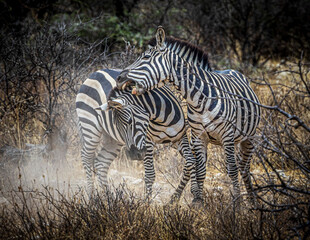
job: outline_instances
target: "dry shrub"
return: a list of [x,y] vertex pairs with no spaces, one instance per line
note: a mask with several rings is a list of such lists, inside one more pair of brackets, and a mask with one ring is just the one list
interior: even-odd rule
[[255,158],[255,164],[251,167],[255,170],[253,176],[255,183],[255,188],[259,202],[258,210],[265,217],[272,218],[275,224],[265,225],[264,232],[273,229],[286,234],[287,230],[278,229],[273,226],[276,224],[291,224],[292,230],[300,239],[299,232],[301,229],[309,235],[309,211],[310,203],[309,199],[310,193],[310,144],[310,117],[309,113],[310,93],[309,63],[305,62],[301,56],[300,61],[278,64],[268,72],[263,74],[259,81],[252,82],[258,84],[259,94],[263,104],[261,122],[256,143]]
[[2,84],[0,91],[0,114],[1,122],[0,137],[2,144],[6,144],[20,148],[24,148],[27,142],[36,143],[47,142],[49,148],[53,149],[56,141],[52,138],[66,142],[67,134],[74,122],[70,118],[75,109],[74,102],[78,84],[87,77],[93,67],[97,70],[97,66],[104,63],[104,59],[105,51],[101,49],[104,44],[104,40],[96,42],[88,43],[77,37],[76,33],[69,29],[72,27],[63,23],[58,25],[53,26],[46,24],[43,26],[36,24],[30,24],[24,23],[20,32],[6,32],[1,29],[0,36],[1,42],[0,46],[1,50],[0,55],[0,80]]
[[91,201],[86,200],[84,193],[81,191],[69,194],[58,192],[48,187],[41,191],[24,191],[21,187],[16,191],[12,191],[9,197],[7,197],[8,202],[2,205],[0,216],[0,235],[2,239],[18,238],[23,239],[32,239],[36,238],[45,239],[166,239],[283,239],[295,236],[306,237],[306,232],[291,227],[299,221],[297,216],[290,208],[285,212],[265,212],[248,209],[245,205],[238,212],[230,204],[230,198],[222,192],[209,192],[206,204],[199,208],[193,208],[189,206],[173,205],[160,205],[144,200],[137,196],[124,185],[104,193],[97,193],[96,197]]

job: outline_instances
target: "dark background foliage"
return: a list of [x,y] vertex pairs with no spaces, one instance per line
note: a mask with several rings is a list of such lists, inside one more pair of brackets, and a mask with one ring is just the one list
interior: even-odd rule
[[109,44],[116,48],[123,38],[140,45],[152,35],[155,28],[159,25],[163,25],[167,30],[169,34],[184,38],[207,49],[211,53],[223,54],[223,51],[231,51],[238,56],[239,60],[254,65],[260,64],[271,58],[283,58],[289,56],[300,56],[301,51],[304,51],[304,56],[309,59],[310,19],[308,12],[310,8],[310,1],[306,0],[291,1],[287,0],[232,0],[216,1],[212,0],[188,1],[180,0],[158,1],[132,0],[101,1],[91,0],[82,1],[48,0],[43,1],[29,0],[11,1],[1,0],[0,5],[0,27],[2,31],[13,31],[16,35],[20,34],[25,21],[33,21],[41,25],[47,23],[54,24],[58,22],[74,22],[77,26],[79,21],[86,22],[97,17],[97,21],[91,21],[83,28],[78,33],[90,42],[98,39],[109,38]]

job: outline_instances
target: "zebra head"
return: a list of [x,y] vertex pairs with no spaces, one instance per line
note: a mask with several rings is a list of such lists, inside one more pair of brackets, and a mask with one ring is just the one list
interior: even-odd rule
[[147,130],[149,122],[149,116],[145,109],[135,104],[129,99],[133,97],[129,92],[123,93],[116,89],[112,89],[109,96],[106,104],[101,105],[98,109],[105,111],[112,110],[113,121],[121,136],[126,145],[125,153],[130,159],[137,160],[143,160],[146,152],[146,146],[145,142]]
[[149,44],[149,48],[131,65],[124,69],[122,73],[118,77],[116,81],[118,89],[124,89],[129,85],[132,89],[132,94],[136,95],[140,95],[149,90],[156,88],[162,87],[165,83],[165,81],[169,81],[170,71],[171,66],[168,53],[169,50],[166,45],[165,38],[165,31],[160,25],[157,29],[155,37],[153,41],[151,40]]

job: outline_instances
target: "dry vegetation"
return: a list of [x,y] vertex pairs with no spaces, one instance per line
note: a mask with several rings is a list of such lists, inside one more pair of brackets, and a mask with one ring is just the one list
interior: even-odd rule
[[82,81],[94,70],[110,67],[124,67],[136,56],[128,44],[122,52],[110,52],[105,38],[98,42],[84,41],[70,25],[38,26],[24,24],[19,37],[1,36],[0,67],[0,229],[0,239],[180,239],[307,239],[310,234],[310,78],[310,63],[304,56],[281,61],[271,60],[258,68],[246,63],[247,68],[242,69],[241,57],[232,54],[216,56],[218,69],[231,68],[244,70],[263,105],[261,123],[257,132],[255,154],[251,167],[251,171],[258,203],[255,208],[246,201],[245,189],[241,209],[236,210],[231,200],[230,181],[225,172],[222,149],[211,145],[208,150],[208,170],[204,188],[205,204],[200,208],[191,208],[191,193],[187,187],[179,205],[166,205],[180,178],[184,161],[177,152],[169,146],[157,146],[155,159],[156,175],[153,198],[149,201],[144,199],[143,163],[127,160],[123,154],[112,164],[109,174],[111,189],[105,193],[99,190],[94,201],[89,202],[85,194],[85,178],[79,155],[80,146],[76,126],[74,102],[76,93]]
[[16,192],[12,193],[10,206],[1,210],[1,227],[0,232],[3,239],[17,238],[30,239],[38,238],[43,239],[93,239],[97,238],[112,239],[282,239],[294,235],[290,227],[297,222],[291,217],[290,210],[285,214],[266,212],[258,212],[245,208],[239,212],[230,206],[230,199],[221,191],[209,191],[205,207],[198,209],[192,209],[185,205],[165,206],[146,202],[123,185],[106,194],[98,194],[97,198],[90,204],[81,192],[64,195],[47,187],[41,191],[24,191],[20,189]]

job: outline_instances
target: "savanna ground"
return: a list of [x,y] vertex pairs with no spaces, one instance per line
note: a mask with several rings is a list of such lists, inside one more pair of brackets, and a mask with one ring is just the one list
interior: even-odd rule
[[[306,36],[309,22],[304,19],[305,1],[270,3],[266,8],[265,1],[247,2],[235,0],[224,4],[209,0],[211,8],[206,8],[204,1],[192,2],[168,1],[167,5],[156,1],[149,3],[142,1],[125,1],[123,6],[105,1],[96,5],[102,7],[103,14],[93,17],[98,12],[90,0],[83,4],[47,1],[43,4],[25,2],[19,8],[6,1],[0,3],[9,8],[1,18],[0,85],[0,238],[5,239],[197,239],[307,239],[310,234],[310,144],[310,81],[309,44]],[[109,171],[111,191],[103,193],[99,188],[95,200],[90,202],[85,193],[85,177],[80,157],[80,147],[74,103],[76,94],[81,84],[92,71],[104,68],[123,68],[133,61],[143,49],[159,24],[163,25],[171,35],[189,40],[207,50],[214,69],[236,69],[247,75],[263,106],[260,125],[255,140],[255,153],[250,167],[258,204],[255,208],[247,202],[245,190],[242,184],[243,201],[239,210],[235,209],[231,194],[230,181],[225,172],[224,155],[220,147],[209,146],[208,153],[207,175],[204,188],[205,203],[199,208],[191,208],[192,197],[187,186],[179,204],[167,204],[181,176],[184,161],[174,148],[168,145],[156,145],[155,158],[156,178],[152,197],[149,202],[144,195],[144,174],[142,162],[127,160],[123,153],[115,160]],[[290,16],[292,9],[299,10],[299,18]],[[273,16],[278,16],[275,22]],[[234,14],[237,9],[239,15]]]

